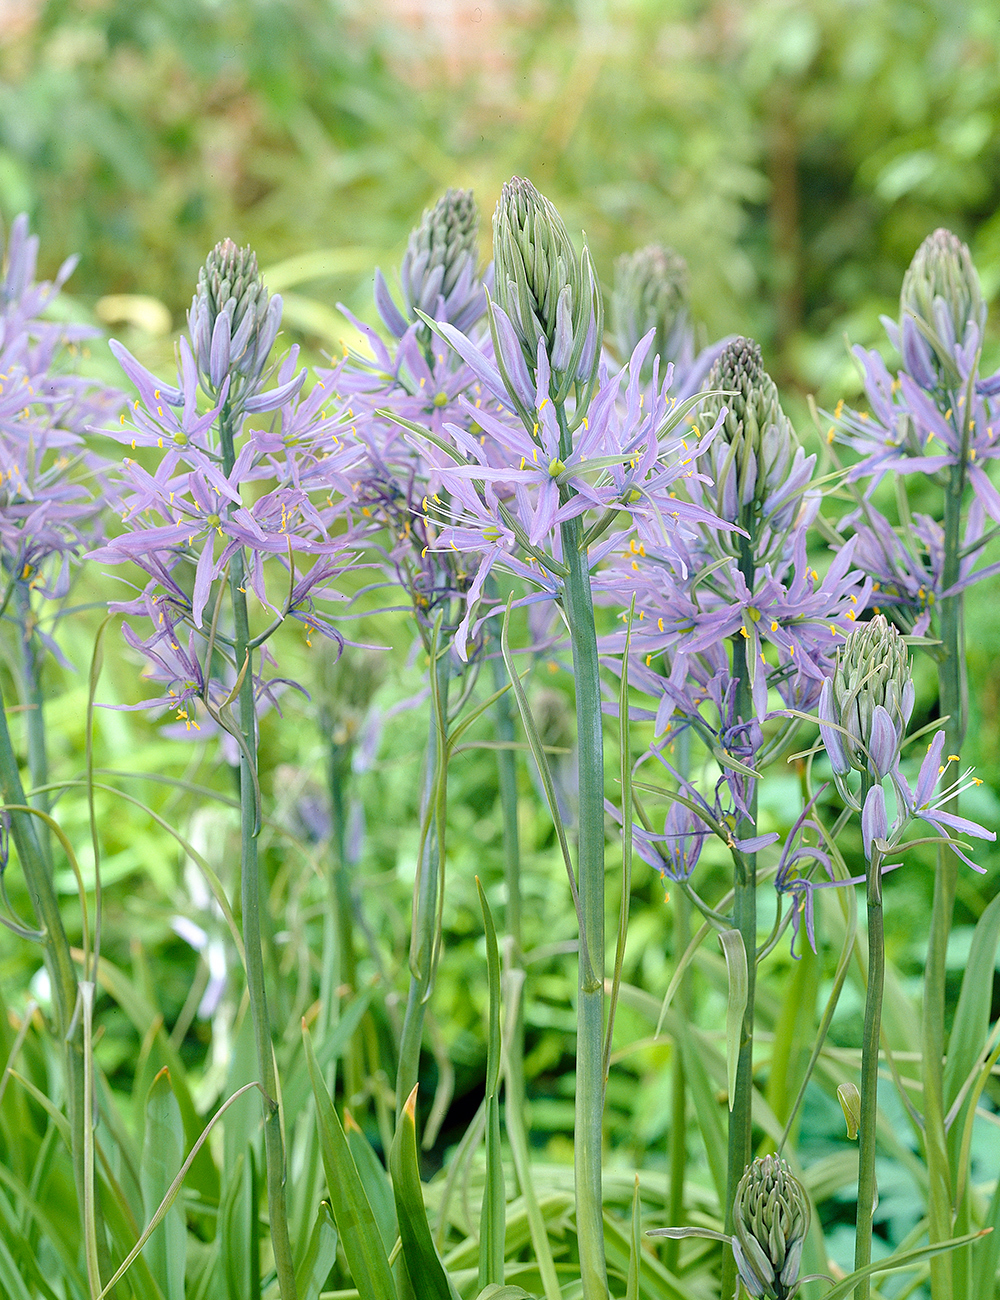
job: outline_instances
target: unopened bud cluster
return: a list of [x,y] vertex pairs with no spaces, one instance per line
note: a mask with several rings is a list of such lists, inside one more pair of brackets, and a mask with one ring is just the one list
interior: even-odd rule
[[751,339],[738,337],[725,346],[710,374],[706,385],[710,392],[702,407],[700,421],[703,428],[711,427],[725,406],[727,413],[713,447],[716,508],[721,517],[744,528],[753,539],[764,524],[773,532],[788,530],[799,516],[813,463],[799,448],[791,425],[781,407],[776,385],[764,368],[759,346]]
[[400,279],[405,304],[411,320],[416,319],[415,308],[437,319],[446,320],[464,331],[470,328],[485,310],[485,298],[481,280],[477,274],[479,213],[471,190],[449,190],[433,207],[425,212],[420,224],[411,233],[400,271]]
[[278,332],[282,310],[282,297],[269,295],[259,274],[256,256],[249,247],[241,249],[229,238],[212,249],[199,273],[198,284],[188,316],[191,342],[202,386],[213,399],[218,397],[225,381],[229,380],[228,401],[235,409],[250,410],[248,403],[260,387],[264,368]]
[[643,372],[643,378],[648,380],[655,355],[661,357],[661,374],[666,363],[677,360],[689,341],[688,272],[686,261],[672,250],[653,244],[629,254],[624,254],[616,260],[614,290],[612,296],[612,331],[618,352],[623,361],[629,358],[640,340],[653,328],[656,332]]
[[578,256],[555,206],[528,181],[515,177],[504,185],[493,219],[496,302],[510,319],[529,371],[536,370],[539,343],[543,342],[552,372],[552,398],[563,403],[575,386],[590,386],[596,378],[603,321],[600,290],[586,248]]
[[865,773],[878,782],[895,771],[906,726],[913,708],[914,690],[905,642],[898,632],[880,613],[851,633],[841,649],[834,675],[823,684],[819,706],[821,734],[838,784],[844,794],[842,778],[852,769]]
[[753,1160],[737,1187],[734,1205],[732,1246],[739,1274],[751,1298],[765,1297],[769,1300],[786,1300],[794,1292],[798,1279],[804,1242],[809,1228],[811,1212],[806,1192],[783,1160],[772,1155]]
[[901,349],[907,370],[922,387],[929,390],[960,378],[955,361],[956,345],[962,345],[970,322],[981,335],[986,316],[986,305],[983,300],[978,277],[968,247],[950,231],[940,227],[924,240],[915,254],[904,278],[900,301],[900,325]]

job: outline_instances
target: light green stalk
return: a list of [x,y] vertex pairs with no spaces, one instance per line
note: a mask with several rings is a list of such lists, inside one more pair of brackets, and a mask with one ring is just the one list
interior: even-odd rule
[[[958,857],[944,844],[938,849],[925,973],[922,1048],[922,1070],[924,1090],[924,1136],[929,1182],[928,1196],[929,1242],[948,1240],[953,1230],[951,1207],[960,1191],[951,1184],[956,1170],[950,1166],[944,1118],[949,1102],[944,1096],[946,954],[952,922],[957,881]],[[964,637],[963,594],[959,593],[941,598],[939,624],[942,645],[938,673],[940,710],[945,716],[945,754],[960,755],[966,727],[966,667]],[[962,543],[962,504],[965,485],[965,456],[952,469],[945,495],[943,588],[947,589],[959,579],[959,554]],[[969,1253],[967,1248],[957,1254],[947,1253],[930,1260],[933,1300],[954,1300],[954,1276],[956,1265],[967,1264]],[[944,806],[949,813],[958,813],[958,796],[953,796]],[[948,763],[952,773],[959,765]]]
[[426,1008],[432,990],[440,942],[440,903],[444,862],[444,824],[446,800],[447,734],[448,691],[450,671],[448,647],[440,648],[436,635],[431,644],[432,707],[422,796],[420,852],[413,904],[413,917],[410,956],[410,982],[400,1044],[396,1084],[396,1116],[398,1124],[403,1107],[419,1078],[419,1062]]
[[[872,1220],[877,1193],[875,1171],[878,1064],[884,982],[884,939],[881,864],[881,854],[873,843],[866,873],[868,968],[862,1050],[860,1118],[858,1124],[859,1176],[856,1229],[855,1269],[862,1268],[871,1262]],[[871,1284],[869,1276],[857,1283],[854,1300],[868,1300]],[[862,805],[875,780],[863,773],[861,795]]]
[[[264,1094],[264,1137],[270,1230],[281,1300],[296,1300],[297,1292],[288,1225],[285,1183],[285,1159],[278,1090],[265,981],[260,908],[261,897],[257,837],[261,812],[257,805],[257,727],[247,602],[244,586],[245,570],[242,548],[235,551],[229,564],[229,581],[234,623],[234,652],[237,671],[245,670],[239,692],[239,727],[244,742],[240,748],[241,870],[241,906],[248,992],[259,1071]],[[234,438],[236,419],[227,403],[219,419],[224,472],[228,476],[235,465]]]
[[[563,589],[563,604],[571,639],[576,696],[579,779],[579,841],[577,881],[582,921],[580,940],[577,1021],[577,1063],[574,1136],[577,1229],[584,1300],[607,1300],[603,1221],[602,1136],[605,1083],[603,1066],[605,921],[604,761],[598,651],[591,584],[586,552],[581,550],[583,528],[579,518],[561,524],[563,556],[568,572]],[[557,408],[564,428],[565,418],[561,408]]]
[[[744,1013],[732,1106],[729,1117],[727,1155],[727,1175],[724,1231],[731,1235],[737,1188],[752,1157],[753,1061],[757,935],[756,897],[756,855],[733,849],[734,926],[742,935],[747,961],[747,999]],[[753,714],[746,638],[738,636],[733,639],[732,666],[736,681],[736,717],[746,723]],[[735,1260],[729,1251],[723,1253],[721,1300],[729,1300],[736,1295],[738,1282]],[[736,838],[750,838],[756,834],[757,791],[755,781],[749,802],[749,816],[739,819]],[[752,540],[740,540],[740,568],[749,589],[753,591],[754,567]]]
[[[497,751],[498,782],[503,828],[503,855],[506,901],[506,927],[510,948],[508,955],[509,968],[521,970],[523,959],[521,906],[521,876],[516,759],[512,746],[515,738],[514,718],[509,691],[498,696],[494,706],[494,717],[497,739],[502,747]],[[506,1104],[518,1108],[523,1113],[525,1101],[524,1060],[524,999],[519,997],[513,1028],[505,1043],[507,1063]],[[503,658],[497,654],[493,660],[495,687],[499,692],[507,683]]]

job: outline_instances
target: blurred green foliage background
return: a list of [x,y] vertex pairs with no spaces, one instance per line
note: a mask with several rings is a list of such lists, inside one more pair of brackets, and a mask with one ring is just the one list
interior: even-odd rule
[[615,254],[654,239],[674,245],[690,262],[695,307],[709,335],[752,332],[763,344],[770,368],[787,387],[834,399],[858,388],[842,339],[874,341],[880,311],[893,311],[902,273],[923,235],[944,223],[970,243],[989,298],[1000,288],[1000,23],[993,0],[488,0],[141,0],[6,0],[0,8],[0,211],[6,220],[26,208],[40,236],[48,274],[72,251],[83,255],[71,288],[90,303],[110,294],[149,294],[167,306],[177,329],[206,251],[223,235],[254,245],[265,267],[317,250],[332,250],[319,276],[292,287],[306,295],[285,318],[315,342],[330,333],[309,300],[368,308],[371,264],[395,265],[418,213],[449,185],[472,185],[487,215],[506,177],[525,173],[557,203],[571,230],[584,228],[602,274],[609,283]]

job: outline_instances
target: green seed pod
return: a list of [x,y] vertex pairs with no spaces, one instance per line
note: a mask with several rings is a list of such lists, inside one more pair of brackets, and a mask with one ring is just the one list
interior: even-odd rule
[[739,1274],[750,1295],[775,1300],[787,1300],[797,1285],[803,1246],[809,1227],[811,1213],[807,1194],[783,1160],[773,1156],[754,1159],[737,1186],[734,1207],[733,1249]]
[[616,260],[614,290],[612,296],[612,333],[619,356],[623,361],[629,358],[639,341],[652,329],[656,330],[652,346],[643,365],[642,378],[647,382],[652,373],[654,356],[660,356],[662,365],[677,360],[689,338],[688,271],[686,261],[672,250],[653,244],[629,254],[623,254]]

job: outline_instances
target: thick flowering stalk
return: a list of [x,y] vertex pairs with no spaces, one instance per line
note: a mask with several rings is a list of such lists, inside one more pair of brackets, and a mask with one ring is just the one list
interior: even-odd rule
[[[871,590],[852,566],[853,549],[843,548],[823,577],[812,567],[807,550],[807,529],[818,508],[819,496],[811,481],[815,461],[798,447],[755,343],[738,338],[724,346],[712,370],[698,417],[697,442],[686,451],[703,453],[697,471],[692,463],[683,482],[686,496],[709,516],[671,537],[669,547],[638,538],[601,581],[609,592],[616,586],[635,592],[630,682],[652,695],[656,709],[648,714],[657,729],[652,753],[671,771],[663,752],[685,731],[696,733],[723,768],[711,802],[674,774],[678,795],[714,834],[721,835],[733,855],[734,907],[729,925],[739,929],[747,956],[749,986],[740,1039],[730,1121],[726,1204],[731,1215],[735,1191],[751,1156],[754,978],[757,952],[756,853],[773,839],[757,835],[756,774],[782,751],[796,723],[786,723],[765,741],[763,723],[786,712],[771,713],[770,693],[777,692],[793,714],[816,706],[836,646],[851,629]],[[673,874],[668,840],[638,826],[632,830],[639,855],[666,858],[665,870]],[[681,887],[714,925],[722,919],[681,875]],[[732,1297],[738,1284],[734,1261],[724,1259],[723,1294]],[[709,479],[699,469],[710,459],[716,473]]]
[[[578,989],[577,1079],[574,1137],[577,1226],[584,1299],[604,1298],[607,1288],[603,1233],[602,1157],[604,996],[604,763],[598,650],[590,576],[581,512],[574,509],[567,485],[558,491],[564,517],[558,524],[564,568],[562,601],[570,633],[576,690],[579,779],[577,888],[582,926]],[[525,362],[531,367],[547,357],[551,368],[549,391],[554,408],[556,444],[547,469],[554,482],[574,450],[565,403],[574,389],[577,395],[577,415],[582,422],[597,378],[601,319],[600,292],[586,252],[578,258],[556,208],[529,183],[515,178],[504,187],[494,218],[494,254],[498,301],[513,323]],[[498,360],[503,354],[490,316]],[[534,417],[526,427],[533,432],[538,426]]]
[[[393,338],[388,344],[371,328],[356,320],[372,351],[371,359],[350,351],[335,369],[320,372],[321,382],[341,410],[345,428],[339,434],[357,456],[343,493],[354,536],[364,544],[391,585],[401,589],[430,663],[432,709],[421,804],[421,851],[415,888],[410,957],[410,984],[400,1042],[396,1084],[398,1114],[417,1081],[425,1018],[440,954],[440,900],[444,886],[444,825],[449,687],[453,676],[465,674],[469,648],[465,605],[475,566],[466,553],[440,547],[436,513],[448,509],[450,494],[440,475],[440,465],[451,463],[452,426],[484,436],[475,419],[480,406],[496,411],[497,401],[484,392],[476,374],[448,344],[434,335],[428,321],[447,323],[451,328],[472,331],[485,313],[490,272],[478,270],[478,213],[470,191],[449,190],[412,231],[400,273],[405,310],[398,308],[380,271],[375,276],[375,301],[383,323]],[[428,440],[413,439],[414,429],[426,430]],[[464,656],[453,654],[459,636]]]

